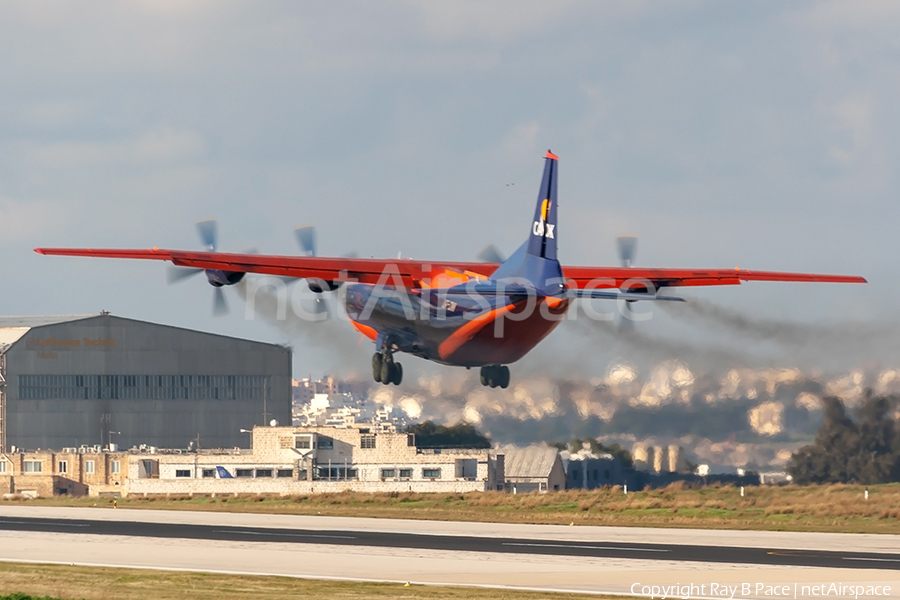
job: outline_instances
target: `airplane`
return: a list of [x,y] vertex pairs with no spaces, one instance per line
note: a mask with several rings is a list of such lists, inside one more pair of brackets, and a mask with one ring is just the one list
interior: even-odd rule
[[736,285],[744,281],[866,283],[863,277],[725,269],[692,269],[562,266],[557,257],[558,227],[558,157],[549,150],[545,156],[542,181],[526,241],[504,262],[433,262],[404,259],[237,254],[208,251],[204,252],[160,249],[108,249],[36,248],[39,254],[171,261],[174,265],[204,271],[209,283],[217,289],[239,283],[247,273],[306,279],[310,289],[319,295],[345,287],[344,305],[353,326],[376,344],[371,369],[376,383],[400,385],[403,378],[402,365],[393,358],[397,351],[446,365],[480,369],[480,381],[483,386],[506,388],[510,382],[509,364],[516,363],[559,325],[575,299],[678,301],[682,299],[657,293],[669,287]]

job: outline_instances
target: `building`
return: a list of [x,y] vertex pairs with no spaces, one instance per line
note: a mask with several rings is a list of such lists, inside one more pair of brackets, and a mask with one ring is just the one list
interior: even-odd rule
[[127,479],[129,455],[125,453],[104,452],[98,447],[66,450],[62,452],[38,451],[0,454],[0,494],[14,494],[29,498],[69,495],[74,496],[97,495],[104,490],[114,490],[110,495],[122,495],[117,491],[123,489]]
[[424,449],[416,447],[414,434],[378,431],[363,427],[317,427],[254,427],[253,432],[253,449],[251,453],[216,454],[205,452],[177,455],[131,456],[127,493],[131,495],[264,493],[285,495],[345,491],[366,491],[461,492],[495,490],[502,486],[504,458],[491,455],[488,449]]
[[48,317],[0,317],[0,449],[76,449],[83,446],[104,448],[137,446],[179,448],[236,447],[248,444],[248,436],[240,431],[273,420],[290,423],[291,351],[285,347],[101,314],[95,315]]
[[424,449],[416,447],[414,435],[361,428],[258,426],[252,430],[252,450],[230,449],[188,451],[177,449],[138,448],[125,452],[104,452],[97,448],[83,448],[79,451],[58,453],[48,451],[0,455],[0,493],[39,496],[69,494],[99,496],[120,496],[274,494],[285,495],[348,491],[383,492],[400,491],[454,493],[503,489],[505,457],[491,454],[489,449]]
[[534,445],[522,448],[514,446],[503,446],[496,450],[497,454],[504,456],[505,490],[512,493],[559,491],[566,490],[566,473],[558,448],[542,445]]
[[621,460],[608,453],[593,454],[588,448],[583,448],[579,452],[569,454],[565,462],[567,478],[567,489],[595,489],[605,486],[620,485],[630,485],[631,489],[636,489],[636,477],[633,469],[625,469]]

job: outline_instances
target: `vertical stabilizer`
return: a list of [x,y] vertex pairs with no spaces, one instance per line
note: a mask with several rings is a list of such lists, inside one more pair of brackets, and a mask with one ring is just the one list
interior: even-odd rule
[[544,171],[536,206],[527,249],[528,254],[552,260],[557,260],[557,195],[558,157],[548,150],[545,159]]
[[543,175],[533,219],[527,241],[492,274],[492,279],[501,280],[526,281],[543,293],[555,295],[565,292],[561,268],[557,259],[557,195],[558,157],[548,150],[546,155]]

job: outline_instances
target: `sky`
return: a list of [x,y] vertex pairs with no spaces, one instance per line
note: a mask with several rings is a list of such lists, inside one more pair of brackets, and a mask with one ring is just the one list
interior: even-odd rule
[[[366,371],[370,350],[344,322],[310,334],[249,317],[236,290],[228,290],[231,315],[212,317],[212,289],[200,278],[169,286],[162,263],[38,256],[31,249],[39,246],[200,248],[194,221],[216,216],[222,250],[296,254],[293,226],[316,223],[320,253],[467,261],[489,241],[510,254],[527,236],[546,149],[560,156],[559,252],[563,264],[616,265],[615,235],[639,235],[636,266],[713,267],[861,274],[870,280],[866,286],[753,283],[733,289],[691,290],[690,295],[755,318],[819,324],[893,328],[900,287],[895,231],[900,220],[900,140],[900,4],[891,1],[795,2],[398,1],[326,3],[135,0],[130,2],[0,3],[0,314],[64,314],[100,312],[293,345],[296,375]],[[704,345],[714,334],[656,312],[641,333]],[[535,365],[560,352],[577,332],[569,325],[535,351]],[[847,356],[845,365],[894,360],[878,347]],[[740,350],[747,339],[735,332],[719,335],[714,344]],[[790,362],[793,350],[771,359]],[[324,350],[335,335],[343,342]]]

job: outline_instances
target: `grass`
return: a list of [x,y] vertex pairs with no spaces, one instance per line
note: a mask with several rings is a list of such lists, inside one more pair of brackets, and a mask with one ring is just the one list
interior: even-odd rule
[[[869,500],[864,500],[864,486],[852,485],[746,487],[744,498],[736,487],[714,487],[690,489],[675,484],[663,489],[624,493],[619,487],[591,491],[577,490],[543,494],[534,493],[513,495],[500,492],[448,494],[387,493],[379,494],[353,492],[285,497],[249,496],[210,498],[206,497],[130,498],[117,500],[118,508],[206,511],[492,522],[731,529],[813,531],[899,534],[900,530],[900,484],[869,486]],[[41,500],[15,501],[44,506],[89,506],[112,507],[112,500],[89,498],[50,498]]]
[[18,593],[13,594],[0,596],[0,600],[60,600],[48,597],[50,596],[39,597]]
[[30,595],[35,600],[70,599],[105,600],[184,600],[308,600],[326,598],[345,600],[383,598],[445,600],[487,599],[558,600],[584,598],[579,595],[460,587],[414,586],[405,587],[397,583],[368,583],[329,581],[268,576],[262,577],[182,572],[0,562],[0,600],[7,594],[15,599],[27,600]]

